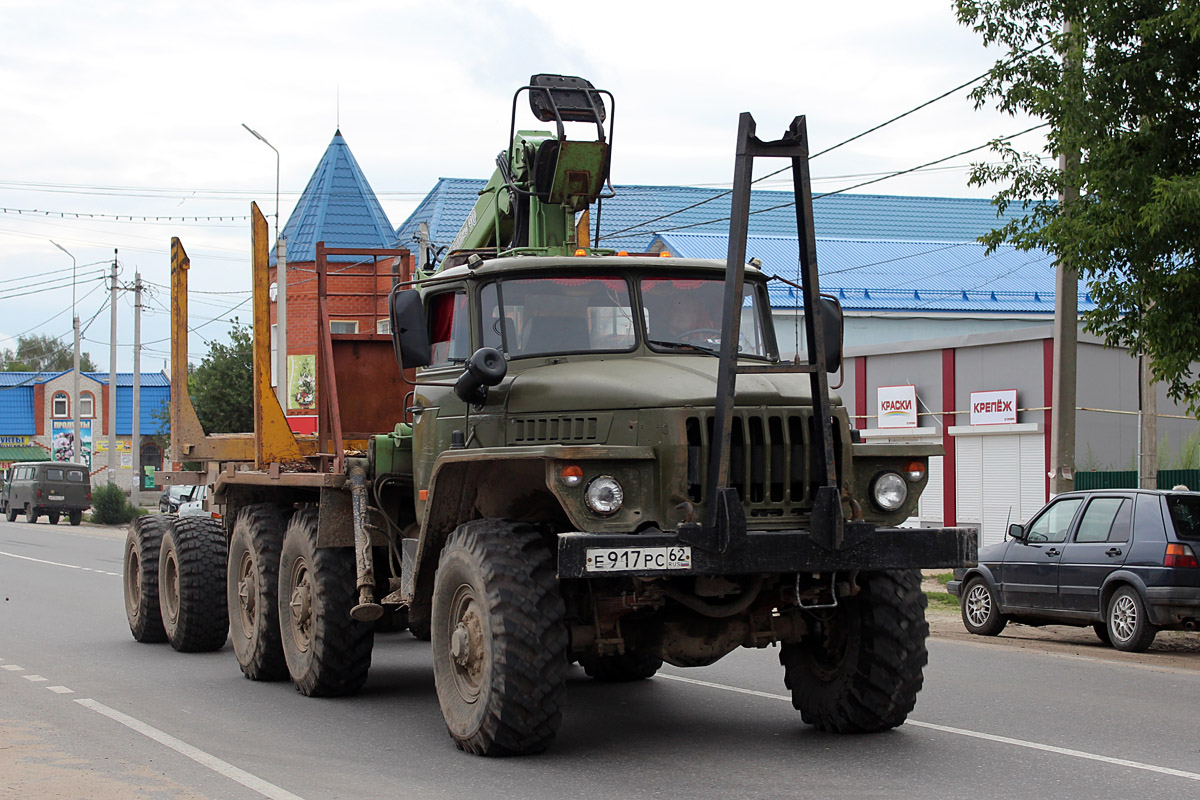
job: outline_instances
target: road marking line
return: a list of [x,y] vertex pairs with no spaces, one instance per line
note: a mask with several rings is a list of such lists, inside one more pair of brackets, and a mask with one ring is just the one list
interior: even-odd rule
[[24,671],[24,668],[14,664],[6,664],[4,665],[0,665],[0,668],[10,671]]
[[28,674],[21,677],[32,682],[44,682],[48,680],[48,679],[42,676],[34,674]]
[[169,748],[201,765],[238,783],[272,800],[303,800],[299,796],[236,767],[210,754],[184,742],[135,718],[108,707],[92,699],[76,699],[75,702],[107,717]]
[[[975,731],[909,719],[905,724],[921,728],[1003,744],[1130,768],[1196,781],[1200,781],[1200,773],[1191,772],[1066,748]],[[656,677],[674,681],[768,699],[790,701],[790,697],[689,678],[660,672]]]
[[52,686],[44,687],[51,691],[60,694],[74,693],[74,691],[64,686],[58,685],[60,686]]
[[39,559],[0,551],[0,556],[5,556],[17,559],[50,565],[107,575],[116,577],[120,577],[120,574],[97,569],[62,563]]

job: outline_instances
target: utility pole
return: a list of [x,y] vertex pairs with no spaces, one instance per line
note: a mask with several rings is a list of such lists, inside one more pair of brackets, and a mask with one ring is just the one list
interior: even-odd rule
[[[1078,271],[1068,260],[1060,258],[1057,263],[1055,297],[1052,398],[1050,442],[1049,491],[1051,497],[1074,490],[1077,382]],[[1060,199],[1061,213],[1070,214],[1079,194],[1073,180],[1080,161],[1079,151],[1074,150],[1059,155],[1059,169],[1066,179]],[[1068,42],[1065,70],[1069,81],[1074,71],[1080,69],[1078,49],[1071,40],[1072,24],[1068,19],[1064,24],[1064,37]]]
[[140,457],[141,448],[140,441],[140,376],[141,336],[142,284],[139,271],[135,275],[134,340],[132,390],[131,465],[133,472],[131,486],[131,502],[136,509],[140,507],[141,472]]
[[1143,351],[1138,357],[1139,373],[1139,436],[1138,483],[1140,489],[1157,489],[1157,468],[1158,464],[1157,441],[1157,389],[1151,366],[1151,358]]
[[116,376],[118,308],[117,294],[118,288],[118,272],[117,249],[114,248],[114,257],[111,270],[110,302],[111,308],[109,388],[108,405],[108,475],[110,482],[116,483],[117,466],[116,455],[116,427],[117,421],[116,408],[117,380]]

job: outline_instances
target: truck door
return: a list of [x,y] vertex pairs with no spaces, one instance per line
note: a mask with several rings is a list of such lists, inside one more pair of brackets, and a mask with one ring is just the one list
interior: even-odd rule
[[1127,553],[1132,514],[1132,502],[1129,498],[1100,496],[1090,499],[1083,511],[1074,534],[1064,548],[1060,561],[1059,578],[1061,602],[1064,610],[1099,612],[1099,590],[1108,575],[1123,565]]
[[1024,541],[1016,541],[1008,550],[1004,567],[1003,593],[1005,606],[1009,608],[1052,609],[1059,608],[1058,591],[1060,559],[1074,519],[1084,499],[1076,497],[1062,499],[1050,504],[1029,526]]

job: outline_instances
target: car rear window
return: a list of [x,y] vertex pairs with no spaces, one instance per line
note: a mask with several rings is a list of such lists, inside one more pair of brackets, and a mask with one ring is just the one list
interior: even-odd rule
[[1169,495],[1166,500],[1172,522],[1177,536],[1182,539],[1200,540],[1200,495]]
[[67,480],[71,482],[84,482],[84,476],[82,471],[73,470],[67,472]]
[[47,480],[58,481],[62,481],[64,478],[64,471],[61,469],[48,469],[46,473]]

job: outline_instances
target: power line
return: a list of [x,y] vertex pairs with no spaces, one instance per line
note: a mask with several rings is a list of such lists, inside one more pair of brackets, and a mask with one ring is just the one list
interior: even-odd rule
[[55,217],[63,219],[89,219],[147,223],[156,222],[186,222],[190,220],[194,222],[228,221],[233,222],[249,220],[250,215],[234,216],[229,215],[215,216],[196,216],[192,215],[178,216],[114,214],[102,213],[70,212],[0,207],[0,213],[11,214],[21,216],[34,216]]

